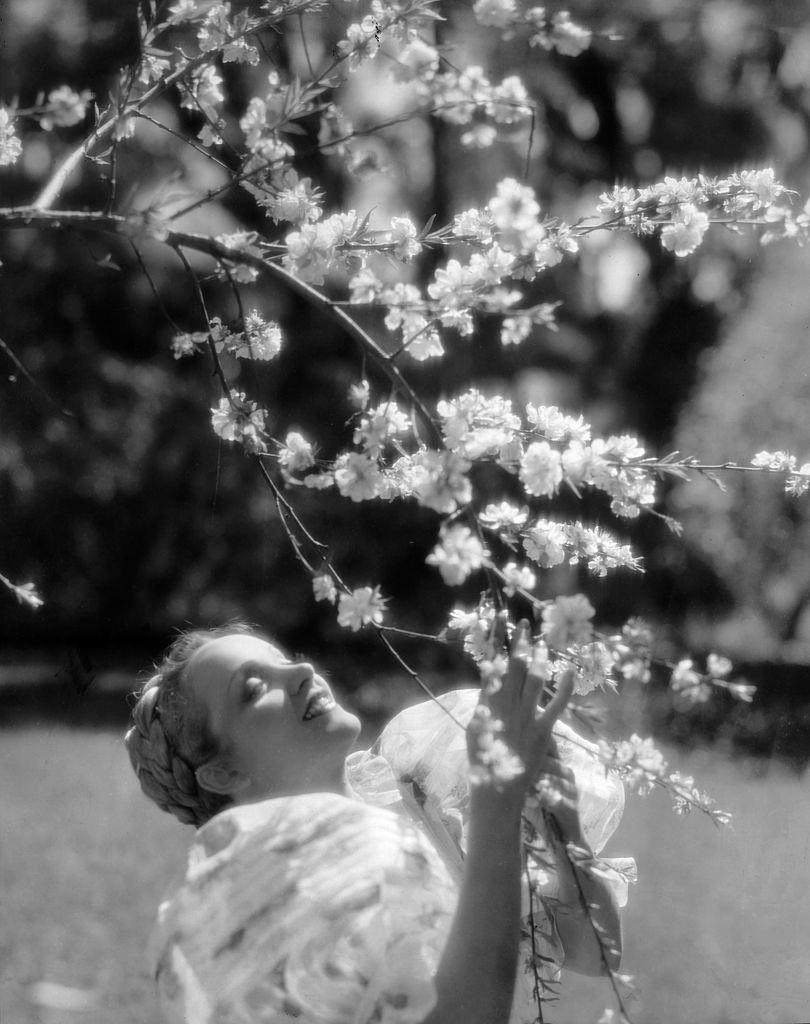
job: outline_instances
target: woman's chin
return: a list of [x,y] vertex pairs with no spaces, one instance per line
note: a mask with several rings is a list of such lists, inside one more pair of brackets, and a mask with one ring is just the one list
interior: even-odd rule
[[340,705],[336,705],[329,716],[329,731],[344,733],[350,738],[350,742],[354,741],[360,733],[361,729],[361,722],[357,716]]
[[332,707],[313,718],[306,723],[309,729],[313,729],[322,734],[328,734],[331,738],[347,736],[349,742],[353,742],[360,733],[361,725],[359,717],[336,702]]

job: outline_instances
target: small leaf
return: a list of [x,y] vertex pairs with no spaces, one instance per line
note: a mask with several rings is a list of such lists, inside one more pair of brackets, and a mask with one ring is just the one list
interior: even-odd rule
[[419,239],[423,239],[429,234],[432,227],[435,222],[436,218],[436,214],[432,214],[428,219],[425,224],[418,236]]
[[703,470],[702,473],[704,477],[717,486],[720,491],[724,493],[728,492],[726,484],[722,481],[718,475],[713,472],[707,470]]

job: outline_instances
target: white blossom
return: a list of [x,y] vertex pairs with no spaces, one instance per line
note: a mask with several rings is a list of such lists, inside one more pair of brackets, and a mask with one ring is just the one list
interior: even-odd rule
[[574,692],[580,696],[584,696],[597,689],[609,688],[615,690],[615,685],[610,678],[614,665],[614,660],[610,651],[604,643],[598,641],[581,645],[577,652],[577,672],[575,676]]
[[563,478],[561,459],[560,453],[545,441],[531,443],[527,449],[521,461],[519,475],[527,493],[534,496],[550,496],[555,494]]
[[786,452],[780,451],[769,451],[763,450],[756,454],[751,460],[751,465],[755,467],[777,472],[792,471],[796,469],[796,457]]
[[359,382],[350,386],[349,391],[349,402],[356,410],[361,411],[367,408],[370,397],[370,385],[368,380],[364,379]]
[[292,168],[286,168],[275,191],[259,201],[260,205],[265,206],[268,215],[276,222],[287,221],[293,223],[299,223],[319,220],[322,214],[320,192],[312,186],[310,177],[300,178]]
[[335,603],[337,599],[337,590],[334,580],[331,575],[325,574],[321,574],[313,577],[312,584],[314,597],[317,602],[326,601],[331,604]]
[[513,75],[506,78],[493,89],[491,98],[486,107],[486,112],[497,124],[512,125],[522,121],[531,115],[532,110],[529,95],[521,79]]
[[286,436],[284,443],[280,448],[278,454],[279,464],[289,473],[298,474],[313,466],[315,462],[312,444],[303,437],[299,432],[291,431]]
[[372,15],[366,15],[360,23],[350,24],[346,31],[346,38],[337,44],[337,53],[342,57],[348,57],[348,71],[355,71],[366,61],[374,58],[379,50],[381,41],[381,26],[378,20]]
[[567,56],[576,57],[590,46],[592,35],[591,31],[572,22],[568,11],[559,11],[552,17],[552,30],[550,36],[551,46],[560,53]]
[[248,452],[261,452],[265,450],[264,437],[265,413],[255,403],[247,400],[244,393],[231,390],[229,398],[225,397],[221,398],[217,407],[212,409],[212,426],[215,433],[225,441],[241,443]]
[[411,40],[407,46],[399,53],[393,72],[395,78],[406,81],[415,78],[427,83],[435,76],[439,69],[440,63],[438,51],[432,46],[418,37]]
[[588,643],[592,637],[593,627],[591,620],[596,611],[584,595],[577,594],[569,597],[561,596],[543,609],[541,630],[545,639],[550,646],[558,650],[562,650],[572,645]]
[[681,701],[690,704],[705,703],[711,695],[711,690],[701,674],[695,670],[692,659],[681,659],[673,670],[670,682],[671,687]]
[[0,167],[10,165],[16,162],[22,152],[22,144],[15,134],[14,120],[7,109],[0,107]]
[[351,278],[348,284],[350,295],[350,303],[355,304],[364,304],[373,303],[383,289],[383,284],[375,274],[367,267],[363,267],[355,276]]
[[515,530],[526,524],[528,517],[528,507],[519,508],[508,502],[504,501],[498,504],[492,503],[487,505],[479,515],[480,522],[494,530]]
[[676,255],[681,257],[691,254],[700,244],[709,226],[709,217],[692,204],[683,204],[673,214],[671,223],[662,228],[661,237],[662,246]]
[[535,429],[549,440],[554,441],[569,439],[585,444],[590,439],[591,431],[589,424],[585,423],[581,415],[577,418],[561,412],[557,406],[535,406],[527,403],[526,410],[526,416],[528,421]]
[[600,742],[600,758],[607,766],[618,770],[624,783],[630,791],[642,795],[648,794],[658,780],[664,779],[667,768],[666,762],[651,738],[642,738],[633,732],[629,739],[613,744]]
[[533,326],[532,318],[528,316],[516,316],[504,319],[500,335],[501,344],[505,346],[510,345],[517,345],[524,341],[530,334]]
[[536,576],[527,566],[519,566],[513,562],[508,562],[503,569],[504,591],[507,596],[514,596],[518,589],[525,591],[532,591],[536,584]]
[[711,652],[707,657],[707,669],[708,673],[712,678],[719,679],[727,677],[731,672],[733,668],[732,662],[726,657]]
[[536,200],[534,190],[512,178],[500,180],[496,187],[496,193],[488,205],[488,210],[496,227],[502,231],[524,232],[535,225],[541,208]]
[[405,217],[394,217],[391,221],[391,226],[389,234],[389,240],[394,245],[393,253],[399,260],[408,261],[419,255],[422,249],[421,243],[417,240],[418,234],[416,227],[410,219]]
[[264,361],[268,361],[276,357],[280,351],[282,344],[282,335],[279,325],[275,322],[265,320],[255,309],[246,314],[244,321],[245,329],[245,346],[237,349],[234,354],[240,358],[250,358]]
[[63,85],[48,93],[45,112],[40,116],[40,123],[42,128],[47,131],[55,127],[70,127],[79,123],[84,119],[88,104],[92,98],[92,93],[88,90],[77,93],[67,85]]
[[461,585],[470,574],[481,567],[488,553],[478,538],[474,536],[467,526],[455,525],[441,530],[440,541],[426,559],[427,563],[438,568],[446,584],[453,586]]
[[544,519],[539,519],[526,533],[523,538],[524,549],[530,558],[543,568],[549,568],[562,563],[565,558],[565,551],[566,535],[563,525]]
[[515,22],[517,14],[517,7],[516,0],[477,0],[473,5],[473,11],[480,24],[486,27],[492,27],[505,30]]
[[180,333],[174,336],[171,342],[171,349],[173,357],[177,360],[194,355],[204,347],[209,336],[207,332],[193,332],[191,333]]
[[468,504],[472,497],[472,488],[468,475],[470,462],[453,452],[441,452],[425,449],[399,461],[394,466],[407,476],[410,489],[420,504],[442,514],[454,513],[459,506]]
[[380,595],[379,586],[372,587],[366,586],[353,590],[350,594],[342,593],[338,599],[338,613],[337,617],[339,625],[356,632],[366,625],[370,624],[381,625],[384,618],[386,600]]
[[212,121],[217,121],[219,116],[217,108],[224,102],[223,79],[215,65],[204,65],[194,70],[189,80],[180,80],[178,84],[181,90],[181,107],[192,110],[199,110]]
[[489,244],[492,239],[492,220],[488,210],[483,212],[477,209],[470,209],[461,214],[455,216],[452,231],[455,236],[469,238],[481,244]]
[[495,142],[497,138],[497,130],[493,125],[482,123],[476,123],[471,126],[469,130],[461,134],[460,138],[460,142],[463,147],[469,149],[486,149],[492,146]]
[[800,497],[810,490],[810,462],[801,465],[797,473],[789,475],[786,480],[785,487],[785,492],[794,497]]
[[387,442],[410,433],[411,423],[409,416],[401,410],[395,401],[386,401],[374,409],[366,410],[354,432],[353,439],[355,444],[361,445],[371,457],[377,457]]
[[339,456],[335,463],[334,480],[341,494],[355,502],[389,496],[389,486],[376,461],[364,453],[350,452]]
[[752,207],[757,210],[771,205],[784,195],[786,189],[776,180],[774,171],[771,167],[760,170],[750,171],[743,171],[731,178],[737,178],[741,187],[753,193],[755,198]]
[[495,612],[492,606],[488,605],[466,613],[463,609],[453,609],[447,627],[448,631],[457,631],[463,633],[463,650],[477,662],[492,656],[493,652],[490,637],[492,630],[492,623]]

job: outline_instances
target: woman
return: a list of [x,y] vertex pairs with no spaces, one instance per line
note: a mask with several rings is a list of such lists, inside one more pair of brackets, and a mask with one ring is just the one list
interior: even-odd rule
[[[535,1001],[562,964],[591,975],[617,966],[620,946],[618,915],[605,861],[595,861],[577,806],[576,772],[562,762],[574,760],[590,794],[590,832],[599,846],[619,821],[623,798],[620,785],[597,765],[591,748],[557,720],[573,691],[570,673],[542,712],[538,708],[543,683],[519,653],[527,647],[528,627],[518,626],[501,686],[478,702],[476,691],[463,691],[396,716],[371,753],[348,756],[361,728],[356,717],[337,703],[324,679],[307,663],[294,661],[256,632],[232,629],[182,635],[139,697],[126,745],[143,789],[158,805],[199,828],[185,878],[162,907],[152,949],[161,1000],[167,1018],[188,1024],[282,1022],[305,1024],[497,1024],[538,1019]],[[468,785],[459,747],[482,779],[492,778],[501,740],[518,759],[499,781]],[[564,843],[574,844],[576,867],[566,855]],[[502,722],[502,734],[493,734],[491,720]]]

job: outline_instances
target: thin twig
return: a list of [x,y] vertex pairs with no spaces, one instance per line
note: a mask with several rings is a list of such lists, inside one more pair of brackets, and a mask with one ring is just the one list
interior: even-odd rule
[[29,382],[46,400],[61,415],[76,421],[75,413],[61,407],[56,401],[38,381],[34,377],[4,340],[0,337],[0,348],[6,355],[16,368]]
[[140,267],[161,310],[164,316],[176,333],[182,333],[180,327],[174,320],[168,310],[160,294],[156,284],[146,264],[142,254],[135,241],[130,238],[130,245],[135,255]]
[[[119,122],[139,112],[153,100],[166,91],[180,79],[198,67],[212,61],[221,46],[188,59],[182,65],[159,80],[132,104],[112,113],[110,106],[104,111],[104,115],[109,115],[107,120],[101,120],[96,127],[76,149],[71,151],[46,184],[33,205],[37,210],[48,211],[58,197],[70,175],[95,145],[113,133]],[[296,11],[305,9],[311,0],[299,0],[289,6],[282,6],[267,17],[259,20],[245,35],[251,35],[279,23]]]

